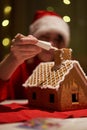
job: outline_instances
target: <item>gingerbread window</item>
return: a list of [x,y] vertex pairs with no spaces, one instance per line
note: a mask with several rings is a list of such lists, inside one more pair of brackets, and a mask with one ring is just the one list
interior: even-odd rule
[[55,101],[54,97],[56,96],[54,94],[50,94],[49,96],[50,100],[49,98],[50,103],[54,103]]
[[72,103],[77,103],[78,101],[78,93],[72,93]]
[[33,92],[32,95],[32,99],[35,100],[36,100],[36,92]]

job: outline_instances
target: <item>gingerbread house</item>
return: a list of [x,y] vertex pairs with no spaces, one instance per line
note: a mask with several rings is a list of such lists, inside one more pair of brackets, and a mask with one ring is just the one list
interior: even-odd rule
[[29,105],[35,107],[35,108],[37,107],[46,109],[50,109],[60,111],[65,111],[69,110],[82,109],[87,108],[87,79],[86,75],[83,70],[78,61],[74,60],[71,60],[71,56],[72,50],[70,49],[61,49],[55,51],[54,60],[54,62],[43,62],[39,64],[33,72],[32,74],[26,81],[26,82],[22,85],[26,87],[28,95]]

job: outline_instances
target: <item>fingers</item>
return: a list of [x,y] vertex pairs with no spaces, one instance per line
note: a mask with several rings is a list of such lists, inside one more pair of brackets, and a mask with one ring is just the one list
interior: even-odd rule
[[23,34],[18,33],[14,38],[16,39],[19,38],[19,39],[25,37]]
[[43,50],[41,48],[35,45],[37,42],[39,40],[31,35],[25,36],[21,34],[17,34],[12,41],[11,49],[11,53],[17,58],[15,59],[19,59],[19,61],[22,61],[30,58],[33,57],[41,52]]
[[22,47],[16,46],[12,46],[11,48],[11,52],[13,56],[14,54],[15,59],[18,59],[18,62],[22,63],[20,62],[31,58],[35,56],[39,53],[40,53],[40,50],[38,49],[36,49],[32,47],[32,48],[31,50],[29,46],[29,48],[27,47],[28,48],[24,47],[20,46]]
[[14,37],[13,41],[12,39],[12,44],[18,44],[16,45],[21,44],[19,45],[26,44],[36,44],[38,41],[38,39],[31,35],[25,36],[19,33]]
[[18,50],[25,51],[34,51],[37,52],[35,51],[41,52],[42,49],[39,47],[35,45],[37,43],[38,39],[31,35],[25,36],[19,33],[14,37],[14,39],[12,41],[11,50],[15,49],[16,52],[16,50],[20,51]]
[[25,36],[19,33],[12,39],[11,45],[12,43],[11,47],[13,47],[13,45],[17,43],[17,41],[21,38]]
[[23,45],[17,45],[13,44],[15,45],[11,45],[11,50],[19,51],[24,52],[41,52],[41,48],[40,48],[37,46],[31,44],[27,45],[29,44]]
[[26,44],[36,44],[38,41],[38,39],[31,35],[28,35],[28,36],[20,38],[22,39],[20,40]]

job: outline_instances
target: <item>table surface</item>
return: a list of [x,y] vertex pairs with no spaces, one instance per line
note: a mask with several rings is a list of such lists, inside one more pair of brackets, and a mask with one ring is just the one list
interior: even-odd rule
[[[47,124],[51,123],[51,128],[49,125],[50,129],[51,130],[68,130],[66,129],[75,130],[87,130],[87,118],[72,118],[66,119],[52,118],[44,118],[43,120],[45,120],[45,124],[42,123],[42,119],[40,121],[39,119],[40,123],[40,130],[47,130],[49,129],[46,123],[49,123]],[[15,123],[1,124],[0,126],[0,130],[39,130],[35,127],[29,127],[27,124],[27,126],[23,123],[25,122],[18,122],[20,123]],[[18,103],[26,103],[29,101],[25,100],[8,100],[0,103],[1,104],[9,104],[13,102]],[[36,121],[34,122],[37,122],[38,118],[36,119],[35,119]],[[44,126],[46,127],[43,127]]]
[[27,103],[28,102],[27,98],[26,100],[6,100],[0,103],[1,104],[9,104],[14,102],[15,103]]

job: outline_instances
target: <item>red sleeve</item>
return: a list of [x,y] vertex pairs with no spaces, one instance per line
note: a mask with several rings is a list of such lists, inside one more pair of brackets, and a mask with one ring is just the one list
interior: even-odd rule
[[24,76],[24,75],[26,71],[26,66],[27,65],[23,64],[19,66],[8,81],[5,81],[0,79],[0,101],[2,101],[6,99],[14,99],[18,97],[19,95],[20,97],[19,98],[23,96],[23,89],[24,89],[22,85],[26,79],[28,77]]
[[0,101],[2,101],[8,98],[8,89],[7,88],[9,87],[7,87],[9,83],[9,81],[4,81],[0,79]]

